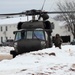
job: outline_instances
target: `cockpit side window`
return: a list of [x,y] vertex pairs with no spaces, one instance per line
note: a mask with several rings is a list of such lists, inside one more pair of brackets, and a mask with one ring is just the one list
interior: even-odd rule
[[15,41],[17,41],[21,39],[25,39],[26,37],[26,32],[16,32],[15,39]]
[[17,32],[15,36],[15,41],[16,41],[21,39],[21,32]]

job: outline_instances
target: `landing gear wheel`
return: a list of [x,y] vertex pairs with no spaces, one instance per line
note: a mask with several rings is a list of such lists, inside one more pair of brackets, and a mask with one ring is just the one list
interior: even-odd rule
[[19,54],[17,52],[12,50],[11,52],[10,50],[10,54],[14,55],[13,56],[13,58],[17,57],[15,56]]

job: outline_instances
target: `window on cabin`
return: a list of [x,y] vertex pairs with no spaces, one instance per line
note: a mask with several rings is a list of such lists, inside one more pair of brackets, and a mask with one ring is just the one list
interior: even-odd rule
[[27,31],[27,39],[32,39],[32,31]]

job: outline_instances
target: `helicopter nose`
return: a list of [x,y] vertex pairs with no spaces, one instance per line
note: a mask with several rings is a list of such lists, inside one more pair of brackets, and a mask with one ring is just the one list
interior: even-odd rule
[[33,40],[29,39],[27,40],[20,40],[18,43],[18,48],[17,46],[18,50],[17,48],[18,52],[19,53],[21,53],[19,54],[32,51],[36,51],[41,49],[41,41],[39,40]]

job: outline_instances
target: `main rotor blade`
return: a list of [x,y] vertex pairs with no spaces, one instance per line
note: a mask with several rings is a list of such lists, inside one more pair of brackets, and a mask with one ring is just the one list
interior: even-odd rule
[[22,13],[10,13],[4,14],[0,14],[0,16],[9,16],[20,15],[25,15],[25,12],[20,12]]
[[58,14],[69,13],[75,13],[75,11],[54,11],[50,12],[46,12],[44,13],[53,14]]
[[19,13],[10,13],[4,14],[0,14],[0,16],[8,16],[21,15],[32,15],[30,16],[35,15],[46,14],[46,13],[49,14],[57,14],[70,13],[75,13],[75,11],[50,11],[52,12],[38,10],[32,10],[28,11]]

